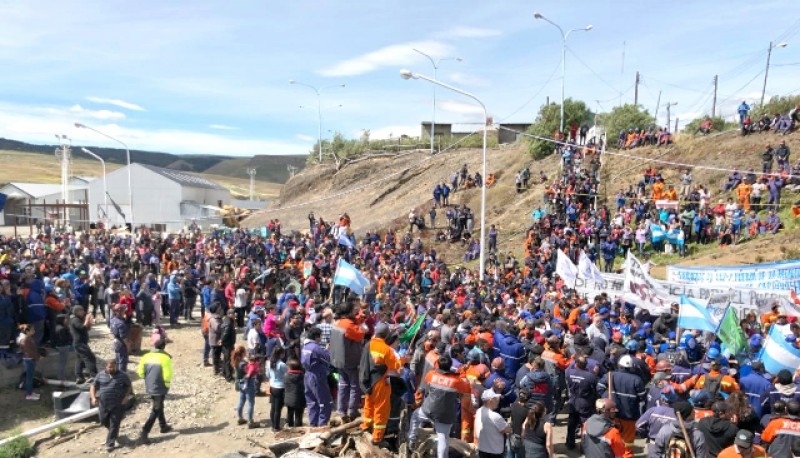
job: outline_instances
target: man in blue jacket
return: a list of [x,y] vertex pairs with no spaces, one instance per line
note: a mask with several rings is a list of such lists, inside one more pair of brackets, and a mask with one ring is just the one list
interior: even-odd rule
[[44,288],[44,282],[38,278],[34,278],[29,282],[27,294],[25,298],[27,307],[27,317],[28,323],[34,328],[34,339],[38,347],[40,347],[44,336],[45,324],[47,317],[47,309],[44,302],[45,295]]
[[167,285],[167,293],[169,304],[169,312],[170,324],[174,326],[178,325],[178,321],[180,310],[182,303],[182,288],[177,273],[173,273],[170,277],[170,281]]
[[764,375],[764,364],[759,360],[751,362],[751,371],[746,375],[740,378],[739,384],[743,392],[747,395],[748,401],[756,416],[760,418],[763,414],[767,413],[765,406],[769,400],[769,396],[771,384],[769,379]]
[[504,375],[506,379],[511,381],[515,380],[517,372],[524,363],[526,358],[524,346],[517,337],[519,333],[515,326],[511,326],[506,330],[501,322],[494,332],[493,340],[494,342],[494,355],[503,359],[505,366]]

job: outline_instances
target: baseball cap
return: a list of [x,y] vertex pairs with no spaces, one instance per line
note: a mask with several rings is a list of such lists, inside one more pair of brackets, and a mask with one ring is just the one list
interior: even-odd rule
[[492,400],[500,397],[500,395],[495,392],[491,389],[487,389],[482,393],[481,398],[484,402]]
[[742,429],[737,432],[734,443],[737,447],[748,449],[752,447],[753,442],[754,438],[754,434],[750,431]]
[[759,334],[755,334],[750,337],[749,341],[749,345],[753,347],[760,347],[762,344],[763,339],[761,335]]

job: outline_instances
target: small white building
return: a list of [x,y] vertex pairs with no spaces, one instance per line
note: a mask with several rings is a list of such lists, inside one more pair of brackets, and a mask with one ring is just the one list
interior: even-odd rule
[[[136,226],[144,225],[162,231],[177,231],[195,220],[203,227],[221,222],[218,213],[222,206],[230,203],[231,197],[227,189],[214,182],[195,174],[143,164],[135,163],[130,165],[133,209],[132,213],[128,187],[128,167],[123,167],[107,174],[105,181],[101,178],[91,181],[88,186],[89,196],[89,214],[92,221],[106,221],[107,227],[120,226],[131,222],[131,215]],[[104,194],[104,186],[107,186],[108,200]]]
[[[52,224],[65,221],[65,208],[59,205],[64,204],[62,193],[62,188],[60,184],[12,182],[0,188],[0,192],[8,197],[4,208],[0,215],[0,222],[4,225],[19,225],[23,226],[48,222]],[[87,196],[89,179],[85,178],[74,178],[69,181],[68,192],[69,196],[68,203],[76,206],[66,210],[66,217],[73,227],[79,228],[88,223],[89,215],[87,215],[85,206],[88,200]]]

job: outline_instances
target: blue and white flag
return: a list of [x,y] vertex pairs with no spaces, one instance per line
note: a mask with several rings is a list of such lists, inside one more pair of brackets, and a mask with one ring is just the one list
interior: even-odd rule
[[652,243],[656,243],[661,242],[665,240],[667,235],[664,229],[659,224],[652,223],[650,227],[651,235],[651,239]]
[[371,282],[365,277],[353,266],[344,260],[340,258],[338,262],[333,281],[334,285],[344,286],[359,294],[363,294],[365,289]]
[[763,362],[765,369],[771,374],[777,374],[781,369],[786,369],[793,373],[796,368],[800,366],[800,349],[796,348],[791,342],[787,342],[786,336],[782,334],[780,327],[773,325],[767,338],[766,342],[759,355],[759,359]]
[[354,248],[355,246],[352,240],[343,232],[342,231],[339,235],[338,240],[337,240],[339,245],[344,246],[348,248]]
[[682,294],[680,302],[679,317],[678,316],[677,327],[684,329],[695,329],[715,333],[717,329],[717,324],[708,311],[705,305],[683,295]]
[[674,244],[680,246],[684,245],[684,239],[681,235],[681,228],[675,228],[667,233],[666,236],[668,243]]

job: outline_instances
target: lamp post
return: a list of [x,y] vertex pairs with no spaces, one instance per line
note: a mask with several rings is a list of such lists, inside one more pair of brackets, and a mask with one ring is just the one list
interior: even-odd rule
[[770,41],[768,49],[766,65],[765,72],[764,82],[761,96],[760,105],[763,106],[765,97],[765,93],[767,85],[768,75],[769,68],[772,49],[777,48],[785,48],[787,45],[787,43],[783,42],[776,44],[772,44],[774,43]]
[[566,47],[568,38],[571,33],[575,31],[590,31],[594,27],[590,24],[582,28],[571,29],[565,33],[563,29],[560,26],[538,12],[534,12],[534,18],[543,20],[549,23],[558,29],[562,37],[562,70],[561,93],[560,122],[560,131],[564,133],[564,121],[565,123],[564,114],[565,82],[565,78],[566,68],[565,64],[566,60]]
[[[464,59],[460,57],[446,57],[435,60],[428,54],[415,48],[411,49],[427,58],[432,64],[434,71],[433,79],[437,79],[437,72],[441,62],[449,60],[454,60],[460,62]],[[431,155],[435,154],[434,153],[435,121],[436,109],[436,85],[433,85],[433,110],[431,122],[430,137],[430,143]]]
[[321,91],[330,88],[336,87],[340,87],[344,88],[346,84],[341,84],[320,88],[294,80],[290,80],[288,84],[303,86],[309,88],[313,90],[317,97],[318,119],[318,130],[319,152],[319,163],[322,164],[322,127],[321,104]]
[[485,235],[486,198],[487,140],[487,125],[489,119],[485,105],[482,101],[472,94],[421,74],[414,73],[409,70],[404,69],[399,73],[403,79],[421,79],[463,95],[472,99],[480,105],[483,111],[484,120],[483,133],[482,164],[481,208],[480,231],[480,254],[479,263],[480,267],[479,278],[483,282],[485,274],[485,254],[486,250]]
[[90,130],[98,134],[116,142],[122,145],[126,149],[127,171],[128,187],[130,214],[131,234],[134,235],[135,233],[134,205],[133,200],[132,183],[131,160],[130,151],[128,145],[120,140],[114,137],[85,124],[75,122],[74,124],[76,128],[82,128]]
[[679,102],[675,102],[671,103],[669,101],[666,105],[667,117],[666,128],[668,132],[670,128],[670,122],[671,108],[672,106],[676,106]]
[[101,162],[103,178],[103,183],[104,205],[104,212],[107,217],[108,211],[108,196],[107,187],[106,170],[105,161],[98,155],[86,148],[82,146],[81,150],[85,153],[93,157]]

